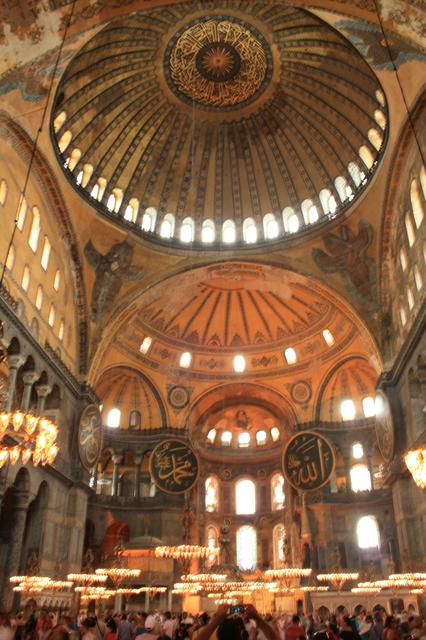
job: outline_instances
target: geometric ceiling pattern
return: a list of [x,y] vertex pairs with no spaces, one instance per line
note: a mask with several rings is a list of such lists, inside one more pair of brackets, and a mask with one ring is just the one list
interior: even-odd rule
[[[369,130],[377,128],[376,111],[382,111],[382,128],[386,129],[387,118],[383,95],[377,77],[353,46],[339,33],[312,13],[280,3],[231,0],[207,4],[203,1],[187,2],[141,12],[113,21],[93,37],[72,60],[59,83],[53,111],[56,142],[61,149],[61,167],[68,158],[65,172],[74,185],[79,175],[79,192],[105,214],[111,194],[117,194],[108,216],[120,223],[130,203],[132,210],[125,220],[148,238],[159,239],[162,218],[169,212],[175,219],[174,238],[179,238],[180,225],[189,216],[195,225],[194,240],[200,243],[203,220],[211,220],[218,231],[227,219],[236,222],[236,243],[242,240],[243,219],[252,218],[258,230],[258,242],[263,240],[262,219],[269,212],[277,218],[274,233],[284,234],[282,212],[287,206],[293,209],[301,227],[334,216],[363,189],[376,165],[369,167],[360,159],[359,150],[364,145],[374,162],[380,146],[369,138]],[[157,212],[150,228],[141,229],[143,213],[148,207]],[[327,211],[319,195],[325,188],[334,199],[334,210]],[[355,160],[364,179],[357,179],[347,168]],[[316,214],[302,212],[302,202],[316,207]],[[339,189],[335,182],[340,175],[350,189]]]
[[[329,369],[336,358],[348,353],[376,354],[376,347],[349,308],[325,286],[314,280],[280,268],[256,263],[229,261],[225,263],[196,268],[171,277],[141,294],[133,303],[135,311],[123,324],[118,323],[112,342],[120,352],[139,364],[178,377],[182,375],[215,379],[234,377],[233,362],[234,355],[241,354],[245,357],[246,367],[244,374],[256,376],[294,374],[301,369],[323,366]],[[191,353],[191,360],[186,370],[181,367],[180,358],[185,351]],[[286,360],[285,352],[287,348],[295,349],[296,361],[292,363]],[[146,337],[150,339],[149,348],[139,350]]]

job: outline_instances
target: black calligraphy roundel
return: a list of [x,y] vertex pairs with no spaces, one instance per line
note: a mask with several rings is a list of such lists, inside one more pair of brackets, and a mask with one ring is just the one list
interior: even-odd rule
[[288,442],[283,454],[283,471],[289,483],[295,488],[301,491],[312,491],[318,489],[328,482],[334,470],[335,460],[333,445],[329,440],[317,432],[311,431],[301,431],[292,436]]
[[164,492],[172,494],[180,494],[191,489],[198,479],[199,466],[197,457],[191,446],[182,440],[174,439],[167,439],[158,444],[154,449],[151,455],[150,462],[150,469],[151,475],[156,486]]
[[92,470],[98,459],[101,452],[102,444],[102,422],[100,412],[97,405],[91,404],[84,409],[81,415],[78,430],[78,448],[81,461],[84,467],[88,470]]

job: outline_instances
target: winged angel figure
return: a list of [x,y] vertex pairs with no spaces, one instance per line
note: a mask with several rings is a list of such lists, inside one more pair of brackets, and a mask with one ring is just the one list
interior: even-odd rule
[[91,305],[92,319],[94,322],[98,323],[106,309],[110,308],[121,288],[123,282],[141,279],[144,274],[143,270],[137,267],[131,265],[133,254],[133,247],[129,243],[125,241],[113,245],[107,253],[103,255],[98,251],[90,239],[85,246],[84,253],[91,267],[95,269],[96,278],[93,288]]
[[367,253],[373,238],[373,229],[367,221],[361,220],[358,226],[359,231],[357,235],[345,224],[340,227],[337,233],[326,234],[323,239],[327,252],[317,248],[313,249],[313,258],[322,271],[332,273],[338,271],[341,275],[347,289],[362,303],[367,305],[372,313],[378,309],[376,298],[376,267],[372,259],[368,257]]

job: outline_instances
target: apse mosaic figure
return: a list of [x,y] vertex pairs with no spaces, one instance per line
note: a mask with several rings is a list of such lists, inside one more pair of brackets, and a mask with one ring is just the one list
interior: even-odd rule
[[198,472],[199,466],[196,454],[188,444],[180,440],[174,439],[168,439],[158,444],[153,450],[150,461],[150,471],[154,482],[159,489],[167,493],[176,494],[180,494],[191,489],[198,479]]
[[295,488],[304,491],[310,491],[318,489],[328,482],[334,470],[335,462],[334,452],[332,444],[323,436],[315,432],[309,431],[301,431],[293,436],[287,444],[283,456],[283,470],[288,481]]
[[125,241],[120,243],[114,244],[106,254],[102,255],[89,239],[85,246],[84,253],[91,267],[95,268],[96,278],[93,288],[91,305],[92,319],[94,322],[98,323],[107,309],[109,309],[120,291],[123,282],[141,279],[144,274],[143,269],[131,265],[134,250],[132,245]]

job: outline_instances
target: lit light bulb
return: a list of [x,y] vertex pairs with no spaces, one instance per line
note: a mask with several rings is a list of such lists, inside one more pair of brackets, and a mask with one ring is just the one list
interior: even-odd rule
[[9,453],[7,449],[0,449],[0,468],[2,468],[7,461],[9,456]]
[[12,421],[14,430],[17,432],[22,425],[25,417],[24,413],[20,411],[16,411],[12,416]]
[[16,447],[11,448],[9,451],[9,455],[11,464],[14,465],[18,462],[20,453],[20,448],[16,446]]

